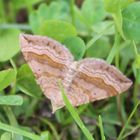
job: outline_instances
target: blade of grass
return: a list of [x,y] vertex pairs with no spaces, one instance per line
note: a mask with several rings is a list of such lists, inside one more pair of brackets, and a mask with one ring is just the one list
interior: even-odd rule
[[139,128],[140,130],[140,124],[139,124],[130,131],[124,135],[122,139],[126,139],[129,135],[131,135],[137,131],[138,131]]
[[80,128],[84,134],[86,136],[87,140],[94,140],[94,139],[88,129],[87,129],[82,121],[79,116],[75,109],[71,104],[66,95],[66,93],[63,87],[61,82],[60,81],[58,82],[63,98],[63,99],[65,103],[66,107],[75,121]]
[[49,126],[52,131],[55,138],[55,140],[60,140],[59,136],[55,128],[51,122],[49,122],[45,117],[45,119],[40,117],[39,119],[44,123]]
[[98,121],[99,119],[99,125],[101,136],[101,140],[106,140],[105,136],[104,135],[104,131],[103,127],[102,120],[101,116],[99,115]]
[[128,118],[126,122],[119,135],[117,139],[118,140],[122,140],[123,138],[123,134],[125,130],[133,116],[137,109],[140,104],[140,101],[138,101],[131,113]]
[[[87,104],[80,106],[77,110],[78,115],[79,115],[84,112],[85,108],[86,110],[88,106],[88,104]],[[73,120],[73,118],[71,116],[65,120],[64,121],[64,125],[66,125],[70,124]]]
[[1,122],[0,123],[0,129],[2,129],[2,130],[17,134],[27,137],[33,140],[41,140],[40,136],[37,135],[26,131],[16,127],[10,126]]

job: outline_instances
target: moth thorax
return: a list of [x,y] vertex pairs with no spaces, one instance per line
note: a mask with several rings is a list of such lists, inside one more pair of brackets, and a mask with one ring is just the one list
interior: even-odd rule
[[64,84],[65,88],[67,88],[71,85],[72,81],[76,74],[77,64],[77,62],[72,63],[69,67],[69,69],[64,80]]

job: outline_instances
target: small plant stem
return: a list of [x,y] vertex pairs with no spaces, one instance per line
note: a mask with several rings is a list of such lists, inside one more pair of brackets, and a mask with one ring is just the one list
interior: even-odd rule
[[133,96],[133,100],[135,104],[138,100],[137,97],[138,89],[138,85],[137,80],[135,80],[134,85]]
[[[134,105],[136,104],[138,100],[137,96],[138,94],[136,93],[140,93],[138,91],[139,86],[137,80],[135,80],[134,85],[133,93],[133,97]],[[140,122],[139,119],[139,117],[137,113],[135,114],[134,114],[137,121],[138,122]]]
[[[10,91],[10,94],[15,94],[16,90],[16,78],[15,81],[13,81],[12,87]],[[17,68],[15,62],[11,59],[10,58],[10,62],[13,67],[15,71],[16,76],[17,74]]]
[[[124,123],[122,113],[122,104],[121,97],[119,94],[116,98],[117,102],[117,110],[120,121],[123,127]],[[119,49],[120,44],[120,40],[118,40],[116,52],[115,59],[115,65],[119,70],[119,51],[120,47]]]
[[115,61],[115,65],[118,69],[119,67],[119,56],[120,44],[120,40],[119,38],[116,46],[116,48]]
[[[11,91],[10,89],[10,94],[15,94],[16,90],[16,78],[14,82],[13,80]],[[13,67],[15,71],[15,74],[17,74],[17,68],[15,62],[11,59],[10,58],[10,62]]]
[[132,41],[133,45],[135,54],[136,57],[138,55],[138,51],[134,40]]
[[126,40],[122,29],[122,11],[120,7],[115,13],[116,14],[112,14],[116,28],[116,29],[120,34],[123,39]]
[[132,128],[132,130],[125,134],[122,138],[123,139],[127,138],[127,137],[135,132],[139,129],[140,129],[140,122],[136,127]]
[[[119,52],[120,40],[120,36],[118,32],[117,31],[116,29],[115,39],[114,44],[110,53],[106,61],[110,64],[111,64],[115,56],[115,63],[116,67],[120,68],[119,67]],[[121,123],[122,123],[122,127],[124,123],[123,122],[122,112],[121,114],[122,110],[121,112],[122,107],[121,102],[121,98],[118,94],[117,99],[117,108],[118,112],[117,110]]]
[[17,73],[17,68],[15,63],[11,57],[10,62],[16,73]]
[[2,23],[6,22],[6,18],[4,6],[4,0],[0,0],[0,12],[1,10],[0,15],[1,18],[0,21],[1,19],[0,24],[2,21]]
[[98,34],[92,39],[87,43],[86,48],[87,49],[89,49],[97,40],[103,36],[106,31],[107,30],[113,26],[113,24],[111,24],[107,26],[103,31]]
[[123,134],[129,123],[137,109],[140,104],[140,100],[139,100],[132,111],[127,120],[119,135],[117,139],[118,140],[122,140]]
[[[140,76],[137,76],[137,74],[139,73],[137,72],[136,72],[136,77],[135,81],[134,84],[133,97],[134,104],[136,104],[138,100],[137,95],[138,97],[138,87],[139,89],[138,78],[137,77],[138,77]],[[134,40],[132,41],[133,45],[135,54],[135,59],[137,59],[138,54],[139,56],[138,52],[137,47]],[[139,118],[136,112],[135,116],[138,122],[139,122]],[[139,70],[136,68],[136,71],[137,71]]]
[[16,22],[16,11],[14,5],[12,1],[9,1],[8,6],[10,12],[8,14],[8,20],[11,22]]
[[0,123],[0,129],[6,131],[17,134],[27,137],[33,140],[41,140],[40,136],[39,136],[35,134],[33,134],[24,130],[20,129],[16,127],[10,126],[1,122]]
[[111,64],[115,56],[118,51],[119,48],[118,48],[120,40],[120,34],[119,36],[118,32],[116,32],[115,37],[114,45],[113,46],[110,53],[109,54],[109,55],[106,60],[109,64]]
[[11,125],[14,126],[18,126],[18,124],[15,116],[12,111],[10,107],[6,106],[3,107],[3,108],[8,118]]
[[75,21],[74,8],[75,0],[70,0],[70,10],[72,21],[73,25],[75,25]]
[[44,123],[49,126],[52,131],[55,138],[55,140],[60,140],[60,138],[56,130],[55,129],[55,128],[51,122],[49,122],[45,117],[45,119],[40,117],[39,119]]
[[33,112],[35,109],[39,101],[39,99],[38,98],[34,98],[34,96],[31,100],[30,105],[28,108],[28,109],[25,114],[26,118],[30,117],[33,113]]
[[119,94],[116,98],[117,102],[117,110],[119,118],[120,121],[122,126],[124,126],[124,122],[122,114],[122,104],[120,95]]

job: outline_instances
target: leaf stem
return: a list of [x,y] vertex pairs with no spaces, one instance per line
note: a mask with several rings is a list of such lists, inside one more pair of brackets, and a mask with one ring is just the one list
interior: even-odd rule
[[97,40],[103,36],[106,31],[107,30],[113,26],[113,22],[112,24],[108,25],[103,31],[98,34],[92,39],[87,43],[86,48],[87,49],[89,49]]

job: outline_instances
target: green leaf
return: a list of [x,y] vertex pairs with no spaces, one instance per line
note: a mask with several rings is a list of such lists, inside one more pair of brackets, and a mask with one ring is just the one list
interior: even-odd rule
[[5,96],[0,96],[0,105],[22,105],[23,101],[23,98],[21,96],[15,95],[9,95]]
[[68,37],[72,36],[76,36],[77,34],[76,30],[73,25],[67,22],[58,20],[49,20],[43,23],[42,24],[40,28],[40,33],[41,35],[45,35],[53,38],[61,42]]
[[51,135],[49,131],[45,131],[41,133],[41,140],[51,140]]
[[122,7],[121,9],[122,4],[120,0],[105,0],[105,7],[108,12],[112,13],[113,18],[117,29],[120,34],[123,38],[125,38],[124,35],[122,28]]
[[106,11],[110,12],[111,13],[115,13],[117,10],[118,12],[118,10],[120,7],[120,0],[105,0],[105,7]]
[[98,35],[100,34],[105,35],[114,35],[115,34],[114,23],[113,21],[102,21],[96,24],[94,24],[94,31],[98,34],[96,35],[96,34],[92,37],[96,38],[94,37]]
[[[103,119],[103,123],[104,122],[110,123],[109,122],[114,124],[115,122],[118,123],[119,121],[119,119],[116,111],[115,113],[114,111],[117,107],[114,99],[112,102],[113,103],[108,104],[104,109],[103,107],[102,114],[100,115],[105,116],[101,119]],[[112,118],[111,120],[109,119]],[[106,130],[105,128],[104,130]]]
[[105,17],[105,12],[104,7],[103,0],[85,0],[82,5],[81,12],[83,16],[87,21],[90,25],[94,25],[92,24],[100,21]]
[[82,121],[79,116],[75,109],[72,105],[68,99],[66,95],[67,95],[63,87],[61,82],[59,80],[59,84],[58,82],[63,98],[64,102],[66,106],[66,107],[73,118],[84,134],[87,139],[88,140],[94,140],[94,139],[91,134]]
[[36,97],[40,97],[42,92],[40,88],[37,84],[35,80],[34,76],[31,70],[27,64],[22,65],[18,70],[17,79],[17,84],[20,90],[26,94],[32,96]]
[[19,9],[25,8],[26,7],[31,6],[41,1],[42,0],[19,0],[21,1],[16,0],[12,0],[12,2],[14,6],[14,8],[18,10]]
[[114,125],[109,124],[105,124],[104,127],[104,131],[105,135],[111,139],[116,139],[117,135],[116,129]]
[[124,9],[122,14],[123,16],[123,29],[125,37],[132,40],[139,41],[140,41],[140,36],[139,38],[140,32],[140,2],[136,2],[131,4],[126,8]]
[[39,8],[35,11],[31,12],[31,14],[29,16],[29,23],[33,32],[36,34],[39,34],[39,29],[43,22],[47,20],[57,19],[60,20],[64,20],[69,19],[68,12],[69,14],[69,6],[66,1],[58,1],[60,2],[56,1],[58,2],[51,2],[50,5],[43,4],[45,3],[40,4]]
[[10,69],[6,70],[0,71],[0,91],[7,87],[9,85],[16,80],[16,74],[14,69]]
[[132,63],[132,68],[135,78],[138,84],[139,83],[140,85],[140,66],[138,69],[136,63],[135,64],[135,60],[133,64]]
[[123,44],[125,45],[119,48],[121,48],[120,53],[121,59],[121,63],[120,67],[123,72],[128,69],[125,68],[128,66],[129,62],[133,60],[135,57],[134,49],[131,43],[129,42],[125,44]]
[[138,54],[135,59],[135,60],[134,64],[137,69],[140,69],[140,54]]
[[121,0],[121,7],[122,9],[127,7],[130,3],[134,2],[134,0]]
[[6,132],[2,134],[0,140],[11,140],[12,136],[12,134],[8,132]]
[[1,32],[0,33],[0,61],[6,61],[8,60],[18,53],[20,49],[19,46],[19,42],[18,38],[19,38],[20,31],[16,29],[7,29],[9,30],[5,30]]
[[107,57],[109,53],[111,48],[108,38],[104,37],[101,38],[95,42],[91,47],[86,50],[86,57],[93,57],[102,58],[106,58]]
[[33,11],[29,16],[29,23],[31,27],[31,29],[34,34],[38,34],[39,32],[39,28],[42,21],[41,21],[37,15],[36,11]]
[[105,0],[105,8],[108,12],[113,13],[115,13],[119,10],[117,9],[121,9],[121,10],[126,7],[135,0]]
[[115,12],[117,13],[113,14],[114,21],[117,29],[121,36],[125,39],[125,38],[122,28],[122,23],[123,25],[122,20],[122,14],[121,9],[117,9],[119,10]]
[[63,43],[71,52],[75,58],[75,60],[79,60],[82,59],[82,58],[84,55],[86,47],[84,42],[81,38],[77,37],[70,37],[66,38],[63,42]]

